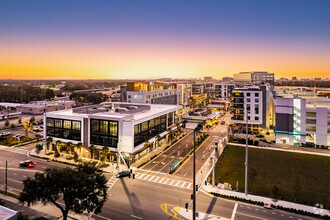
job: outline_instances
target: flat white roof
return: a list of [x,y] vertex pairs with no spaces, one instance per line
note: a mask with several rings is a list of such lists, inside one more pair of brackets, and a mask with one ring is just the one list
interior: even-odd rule
[[[105,112],[107,111],[90,114],[84,113],[77,113],[73,112],[73,109],[69,109],[52,112],[47,113],[47,116],[52,117],[56,117],[60,118],[62,116],[68,116],[83,117],[87,118],[89,116],[95,116],[104,118],[115,119],[122,119],[128,117],[132,120],[139,120],[148,117],[152,115],[160,114],[164,114],[178,110],[182,108],[180,105],[174,105],[152,104],[130,103],[121,103],[124,104],[129,104],[133,106],[136,105],[146,105],[150,106],[150,109],[141,111],[139,112],[132,113],[128,113],[122,112],[123,113],[115,112]],[[116,104],[121,104],[120,102],[116,102]],[[132,117],[128,116],[133,116],[133,119]]]

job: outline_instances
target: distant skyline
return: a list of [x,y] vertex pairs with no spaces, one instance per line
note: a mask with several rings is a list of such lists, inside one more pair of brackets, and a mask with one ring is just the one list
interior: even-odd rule
[[69,1],[65,0],[51,1],[0,0],[0,79],[36,78],[67,79],[83,78],[116,79],[126,78],[130,79],[157,78],[202,78],[207,75],[217,79],[240,72],[251,71],[267,71],[275,74],[276,78],[290,78],[294,76],[301,78],[330,78],[330,1],[324,0],[248,0],[223,1],[219,0],[195,1],[168,0],[164,1],[123,1]]

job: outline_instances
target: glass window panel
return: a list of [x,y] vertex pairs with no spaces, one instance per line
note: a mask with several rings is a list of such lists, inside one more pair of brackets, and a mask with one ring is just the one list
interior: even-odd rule
[[49,127],[54,127],[55,123],[54,125],[54,119],[52,118],[47,118],[46,122],[46,126]]
[[99,121],[97,120],[92,120],[92,124],[91,122],[92,126],[92,127],[91,131],[94,132],[99,132]]
[[58,128],[62,128],[62,120],[60,119],[55,119],[55,127]]
[[77,130],[79,130],[80,132],[81,128],[81,122],[79,121],[72,121],[72,129]]
[[139,128],[140,124],[138,124],[134,126],[134,133],[135,135],[139,133],[140,133]]
[[107,134],[109,133],[108,126],[108,121],[104,121],[102,120],[98,123],[100,123],[100,133]]
[[153,128],[155,126],[154,119],[150,119],[152,120],[149,120],[149,128]]
[[143,132],[148,130],[148,122],[143,122],[141,128],[141,132]]
[[71,121],[69,120],[63,120],[63,128],[67,129],[71,129]]

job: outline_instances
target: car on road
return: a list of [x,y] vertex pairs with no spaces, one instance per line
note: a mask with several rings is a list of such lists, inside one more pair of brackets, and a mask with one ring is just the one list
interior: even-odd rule
[[36,164],[36,162],[32,162],[31,160],[28,160],[20,162],[20,166],[23,167],[34,167]]
[[44,130],[39,126],[37,126],[33,128],[33,131],[37,131],[36,132]]
[[1,132],[0,135],[0,137],[3,137],[8,136],[12,133],[10,132]]
[[264,208],[269,209],[273,209],[271,205],[272,204],[264,204]]
[[258,138],[264,138],[264,135],[260,134],[255,136]]
[[130,175],[130,171],[123,171],[119,172],[116,176],[118,178],[125,177]]
[[221,124],[225,124],[225,121],[223,120],[222,119]]

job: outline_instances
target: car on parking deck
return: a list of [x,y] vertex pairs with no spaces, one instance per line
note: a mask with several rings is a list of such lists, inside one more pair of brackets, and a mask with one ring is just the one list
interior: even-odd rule
[[1,132],[0,135],[0,137],[3,137],[8,136],[12,133],[10,132]]
[[28,160],[20,162],[20,166],[23,167],[34,167],[36,164],[36,162],[32,162],[31,160]]
[[125,177],[130,175],[130,171],[123,171],[119,172],[116,176],[118,178]]

